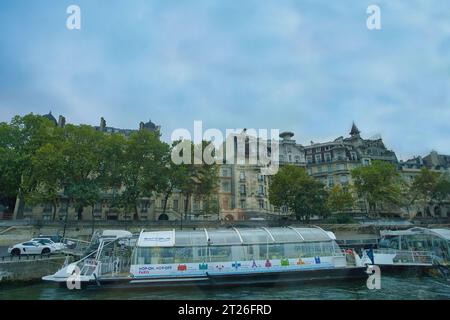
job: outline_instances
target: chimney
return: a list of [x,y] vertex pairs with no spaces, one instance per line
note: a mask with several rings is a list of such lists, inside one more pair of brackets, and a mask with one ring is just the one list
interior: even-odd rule
[[100,125],[100,131],[105,131],[106,126],[106,122],[104,118],[102,117],[101,116]]
[[58,127],[62,128],[65,127],[66,121],[65,117],[61,115],[60,114],[58,121]]

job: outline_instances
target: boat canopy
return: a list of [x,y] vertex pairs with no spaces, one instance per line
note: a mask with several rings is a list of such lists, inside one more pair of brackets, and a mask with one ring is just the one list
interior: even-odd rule
[[214,245],[212,246],[235,245],[244,245],[274,243],[291,243],[332,241],[335,239],[334,234],[325,231],[318,227],[312,228],[301,228],[291,227],[283,228],[280,227],[276,228],[241,228],[219,229],[206,229],[187,231],[178,231],[174,230],[166,231],[142,231],[137,244],[138,247],[178,247],[201,246]]
[[382,231],[380,232],[381,236],[401,236],[419,234],[433,235],[446,240],[450,242],[450,229],[430,229],[419,227],[414,227],[416,228],[406,229],[408,230]]

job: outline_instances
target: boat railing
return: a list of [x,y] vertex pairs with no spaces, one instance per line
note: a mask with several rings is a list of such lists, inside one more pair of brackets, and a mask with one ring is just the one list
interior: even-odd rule
[[390,249],[375,249],[373,254],[395,254],[393,261],[396,264],[412,264],[429,265],[433,264],[433,256],[431,252],[427,251],[400,250]]

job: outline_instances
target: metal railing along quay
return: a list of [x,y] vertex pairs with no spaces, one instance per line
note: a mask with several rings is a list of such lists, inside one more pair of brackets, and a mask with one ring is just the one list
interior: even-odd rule
[[8,256],[4,256],[0,257],[0,265],[1,263],[22,262],[37,261],[48,260],[52,260],[61,259],[65,255],[46,254],[42,255],[27,255],[11,256],[13,255]]

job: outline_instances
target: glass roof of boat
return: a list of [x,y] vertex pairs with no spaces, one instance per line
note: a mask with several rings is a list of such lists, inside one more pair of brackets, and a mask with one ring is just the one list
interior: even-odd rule
[[[149,231],[141,233],[140,239],[137,246],[160,246],[165,237],[170,238],[174,238],[170,241],[166,241],[167,246],[191,246],[222,245],[258,244],[273,243],[290,243],[309,242],[330,241],[334,239],[326,232],[320,228],[311,228],[280,227],[276,228],[241,228],[219,229],[205,229],[189,231],[177,231],[179,230],[153,232]],[[157,240],[153,235],[158,234]]]

